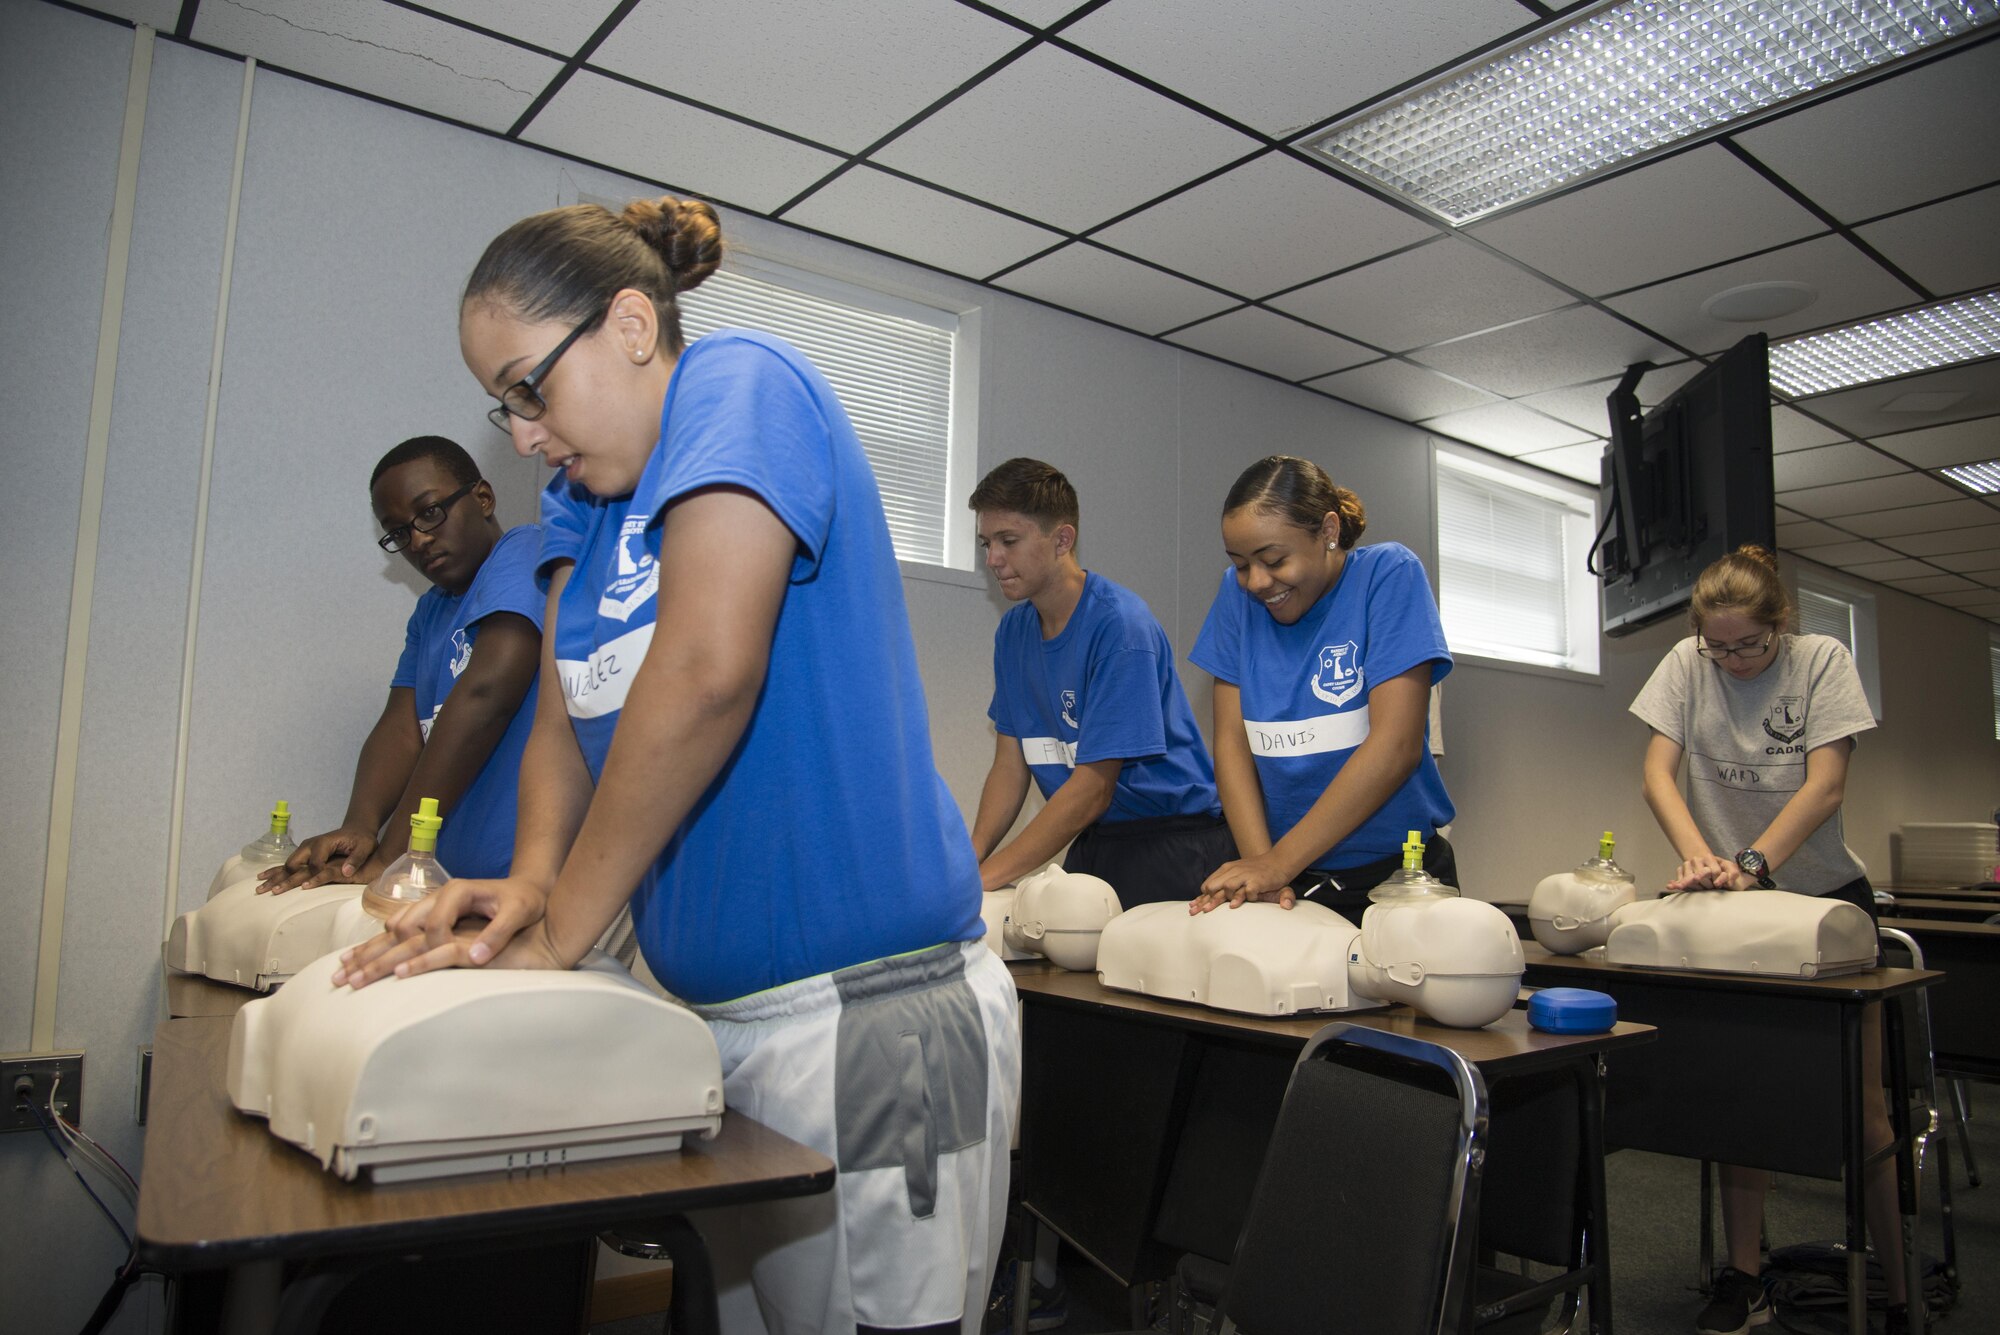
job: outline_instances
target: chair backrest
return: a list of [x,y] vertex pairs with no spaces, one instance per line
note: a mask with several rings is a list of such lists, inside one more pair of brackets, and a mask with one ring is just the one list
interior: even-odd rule
[[1378,1335],[1435,1335],[1459,1331],[1470,1292],[1476,1246],[1479,1179],[1485,1152],[1487,1096],[1478,1072],[1451,1050],[1436,1044],[1338,1022],[1315,1034],[1293,1072],[1238,1246],[1219,1312],[1247,1335],[1350,1331]]
[[[1911,1088],[1919,1092],[1927,1106],[1934,1108],[1937,1103],[1934,1068],[1934,1044],[1929,1004],[1929,988],[1919,988],[1893,1000],[1890,1004],[1898,1006],[1903,1017],[1905,1072]],[[1897,928],[1877,927],[1881,962],[1885,967],[1905,967],[1920,970],[1927,968],[1921,945],[1908,933]]]

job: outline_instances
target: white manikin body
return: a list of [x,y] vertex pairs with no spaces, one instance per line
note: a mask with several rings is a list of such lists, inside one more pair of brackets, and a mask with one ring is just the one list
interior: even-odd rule
[[255,877],[259,869],[248,863],[240,853],[231,855],[219,869],[209,886],[205,898],[212,900],[225,888],[246,877]]
[[1637,898],[1636,884],[1632,879],[1604,876],[1582,867],[1545,878],[1534,889],[1528,908],[1531,929],[1536,940],[1554,954],[1573,955],[1604,944],[1611,927],[1611,914]]
[[1261,1016],[1365,1009],[1387,1002],[1407,1003],[1447,1025],[1478,1027],[1497,1019],[1513,1006],[1524,964],[1517,935],[1503,913],[1484,902],[1453,897],[1425,897],[1369,907],[1360,929],[1322,906],[1302,901],[1289,911],[1265,902],[1190,916],[1182,903],[1148,904],[1131,909],[1105,928],[1098,954],[1099,981],[1108,987]]
[[257,877],[253,874],[226,887],[203,906],[176,919],[164,948],[168,967],[260,991],[271,991],[318,958],[368,939],[382,931],[382,923],[361,909],[362,885],[328,885],[276,895],[256,894]]
[[1102,931],[1124,911],[1111,885],[1094,875],[1068,873],[1053,863],[1017,882],[1003,928],[1003,944],[1019,958],[1038,953],[1064,969],[1086,972],[1095,968]]
[[234,1017],[226,1085],[236,1108],[268,1119],[272,1134],[311,1153],[339,1177],[392,1181],[678,1150],[685,1133],[714,1136],[724,1110],[717,1048],[706,1024],[690,1011],[647,990],[608,957],[594,952],[578,970],[557,972],[465,968],[383,980],[359,991],[331,986],[337,956],[314,961],[273,997],[249,1003]]
[[1017,893],[1016,887],[1008,886],[1001,889],[982,893],[982,918],[985,928],[985,945],[1004,961],[1026,960],[1039,957],[1032,952],[1016,949],[1007,943],[1005,931],[1014,906]]
[[1613,915],[1604,954],[1605,962],[1637,966],[1805,978],[1824,977],[1872,968],[1878,960],[1875,924],[1864,910],[1844,901],[1783,891],[1691,891],[1626,905]]

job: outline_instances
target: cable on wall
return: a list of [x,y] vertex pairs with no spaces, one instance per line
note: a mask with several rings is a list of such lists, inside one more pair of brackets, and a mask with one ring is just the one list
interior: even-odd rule
[[89,416],[60,698],[31,1031],[30,1050],[45,1051],[54,1048],[56,1004],[64,924],[88,645],[113,400],[141,148],[155,38],[154,30],[140,25],[135,31],[110,222],[107,258]]
[[244,67],[212,345],[190,569],[169,832],[169,842],[163,901],[162,940],[170,934],[177,914],[196,655],[207,523],[234,254],[257,60],[247,58]]

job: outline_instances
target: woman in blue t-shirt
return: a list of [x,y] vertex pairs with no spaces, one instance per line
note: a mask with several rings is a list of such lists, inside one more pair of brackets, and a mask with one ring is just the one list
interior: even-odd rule
[[[796,349],[766,335],[724,329],[684,346],[676,296],[709,276],[720,258],[720,225],[708,204],[664,198],[612,212],[590,204],[525,218],[494,241],[469,279],[461,311],[461,352],[518,449],[560,470],[544,494],[541,569],[549,594],[541,693],[522,771],[518,839],[508,880],[453,882],[347,958],[336,983],[463,965],[571,968],[630,900],[638,941],[655,976],[708,1020],[722,1057],[726,1103],[835,1159],[840,1175],[831,1195],[742,1212],[710,1243],[722,1279],[724,1327],[783,1331],[980,1326],[1003,1219],[1019,1056],[1012,980],[983,942],[979,877],[964,823],[936,768],[895,556],[871,468],[831,387]],[[453,932],[466,914],[491,919],[484,930]]]
[[1395,542],[1356,548],[1367,522],[1360,499],[1305,459],[1271,455],[1239,476],[1225,500],[1221,532],[1230,564],[1189,659],[1214,677],[1212,730],[1217,781],[1224,812],[1242,856],[1213,871],[1191,911],[1271,899],[1289,908],[1301,894],[1346,915],[1366,908],[1366,892],[1400,865],[1400,846],[1411,829],[1426,840],[1425,866],[1440,879],[1457,884],[1451,848],[1435,831],[1455,815],[1428,745],[1429,691],[1453,666],[1434,601],[1418,557]]

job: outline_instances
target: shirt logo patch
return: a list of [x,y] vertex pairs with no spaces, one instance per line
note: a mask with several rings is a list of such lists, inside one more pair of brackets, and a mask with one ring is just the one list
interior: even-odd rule
[[458,678],[469,664],[472,651],[471,641],[463,628],[454,631],[451,637],[452,655],[449,665],[449,670],[454,680]]
[[627,622],[635,612],[657,595],[659,577],[657,563],[647,550],[644,537],[649,517],[641,513],[625,516],[617,544],[617,573],[608,583],[599,603],[598,616]]
[[1362,690],[1364,674],[1357,662],[1359,648],[1352,640],[1336,645],[1323,646],[1319,651],[1316,671],[1310,681],[1311,692],[1319,699],[1337,707],[1354,699]]
[[1769,737],[1782,744],[1789,744],[1797,741],[1806,730],[1806,714],[1803,697],[1798,695],[1780,696],[1770,709],[1762,722],[1763,729]]
[[1077,708],[1077,702],[1076,693],[1072,690],[1063,690],[1061,694],[1061,718],[1063,723],[1073,729],[1081,727],[1073,715]]

